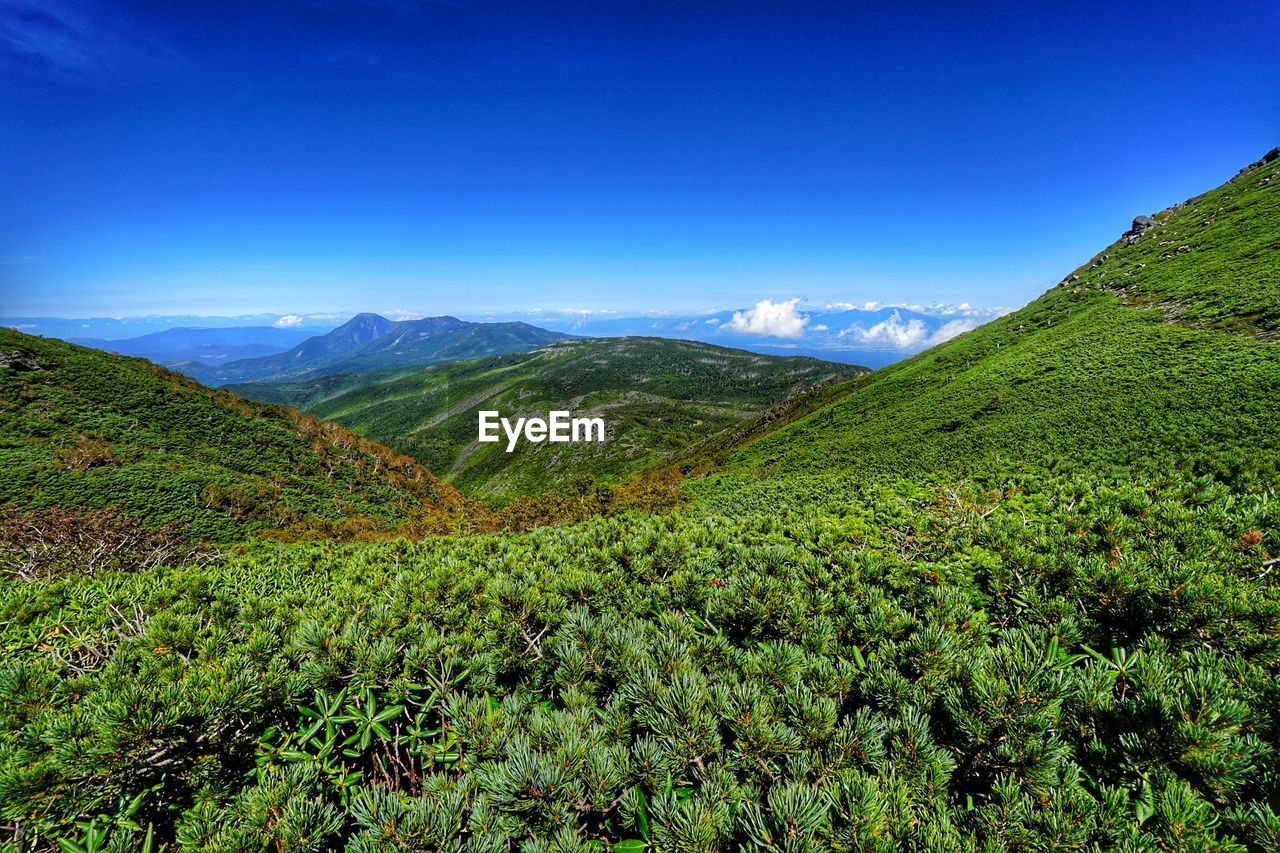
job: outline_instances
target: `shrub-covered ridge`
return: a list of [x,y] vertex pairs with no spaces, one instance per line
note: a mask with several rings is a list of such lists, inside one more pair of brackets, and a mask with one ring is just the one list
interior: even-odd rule
[[283,407],[250,403],[228,392],[212,390],[150,363],[0,328],[0,352],[20,351],[33,357],[39,370],[0,369],[0,501],[24,511],[52,508],[119,511],[154,527],[167,527],[193,540],[236,541],[255,531],[317,521],[384,527],[415,515],[446,512],[462,503],[456,492],[412,460],[338,427]]

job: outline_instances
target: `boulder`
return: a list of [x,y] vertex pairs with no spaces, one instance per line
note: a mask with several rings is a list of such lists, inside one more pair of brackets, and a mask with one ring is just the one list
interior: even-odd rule
[[1139,215],[1133,219],[1130,230],[1121,235],[1121,240],[1127,244],[1132,244],[1141,238],[1142,234],[1157,224],[1153,217],[1145,215]]
[[1242,175],[1280,159],[1280,147],[1276,147],[1267,152],[1261,159],[1241,169],[1238,174]]
[[16,371],[33,371],[41,369],[32,354],[21,350],[16,350],[7,354],[0,352],[0,366]]

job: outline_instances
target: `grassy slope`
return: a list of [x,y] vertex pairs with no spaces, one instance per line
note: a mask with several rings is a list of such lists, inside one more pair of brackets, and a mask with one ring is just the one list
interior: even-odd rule
[[237,539],[252,531],[305,519],[364,515],[388,521],[400,519],[427,501],[458,502],[458,495],[415,463],[346,431],[284,409],[246,402],[227,392],[211,391],[184,377],[142,361],[0,329],[0,351],[20,349],[33,354],[43,369],[22,373],[0,367],[0,491],[0,503],[31,509],[50,507],[117,508],[152,525],[174,524],[190,537],[213,540]]
[[[355,545],[255,545],[220,566],[0,585],[0,815],[29,835],[81,837],[74,821],[139,797],[138,824],[205,849],[505,849],[535,836],[545,850],[644,837],[654,849],[1077,850],[1277,850],[1280,710],[1280,541],[1274,470],[1258,493],[1174,471],[1139,477],[1093,465],[1072,472],[1025,471],[979,485],[946,477],[952,468],[993,458],[1052,463],[1133,457],[1162,462],[1182,448],[1229,472],[1274,451],[1275,430],[1262,407],[1276,399],[1276,364],[1266,307],[1276,262],[1257,252],[1276,233],[1273,200],[1250,191],[1231,224],[1198,248],[1200,263],[1160,277],[1153,263],[1125,279],[1121,262],[1146,246],[1126,247],[1016,315],[856,384],[845,396],[736,451],[722,475],[699,486],[726,517],[613,518],[530,534]],[[328,734],[303,709],[337,695],[349,703]],[[387,732],[360,740],[360,717],[378,709]],[[1126,280],[1120,293],[1098,290],[1088,271]],[[906,471],[944,483],[876,481]],[[1179,298],[1184,311],[1168,324],[1169,307],[1138,308]],[[386,769],[408,742],[409,772]],[[1174,212],[1164,227],[1195,227]],[[739,487],[772,472],[754,494]]]
[[731,503],[742,484],[776,475],[815,476],[836,468],[853,477],[944,476],[949,472],[1045,462],[1126,465],[1142,460],[1179,458],[1201,470],[1235,477],[1244,469],[1274,467],[1280,445],[1275,411],[1280,410],[1280,349],[1274,341],[1280,320],[1280,179],[1280,162],[1272,162],[1156,217],[1159,223],[1131,244],[1119,241],[1031,305],[918,356],[855,382],[840,399],[731,453],[722,471],[693,488],[714,503]]
[[[295,404],[402,451],[470,493],[493,497],[536,493],[563,486],[575,476],[588,475],[600,481],[616,481],[659,464],[697,442],[733,427],[797,391],[824,381],[857,375],[860,369],[808,359],[764,356],[697,343],[651,338],[625,338],[560,343],[534,353],[449,364],[409,373],[380,374],[376,377],[333,377],[305,383],[236,386],[245,395]],[[579,416],[602,416],[607,423],[607,442],[601,444],[521,444],[509,455],[504,443],[480,445],[476,440],[478,410],[496,410],[510,418],[567,409]]]

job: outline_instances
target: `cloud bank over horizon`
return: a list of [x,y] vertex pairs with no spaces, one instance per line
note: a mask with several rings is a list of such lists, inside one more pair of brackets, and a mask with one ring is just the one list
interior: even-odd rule
[[978,327],[982,321],[972,317],[961,318],[948,321],[938,328],[930,330],[925,322],[918,318],[904,319],[900,310],[895,310],[889,317],[867,328],[852,326],[839,332],[838,336],[843,337],[847,336],[861,344],[872,346],[882,346],[887,349],[908,350],[930,347]]
[[[750,309],[735,311],[729,321],[722,324],[716,317],[705,322],[719,326],[721,331],[759,337],[798,340],[809,334],[831,333],[836,338],[861,348],[878,348],[907,351],[927,348],[975,328],[1011,310],[1007,308],[976,308],[969,304],[924,306],[914,305],[885,305],[878,301],[866,301],[860,307],[848,302],[827,303],[819,315],[801,312],[802,296],[783,300],[763,299]],[[859,322],[838,328],[830,321],[841,315],[873,315],[893,312],[872,323]],[[950,318],[939,325],[927,320],[931,318]]]

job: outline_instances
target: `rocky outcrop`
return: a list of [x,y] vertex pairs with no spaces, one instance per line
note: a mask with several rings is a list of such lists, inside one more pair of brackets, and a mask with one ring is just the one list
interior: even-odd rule
[[10,353],[0,353],[0,367],[22,372],[41,370],[40,366],[31,354],[22,350],[15,350]]
[[1280,146],[1269,151],[1259,160],[1241,169],[1238,174],[1245,174],[1264,165],[1280,160]]
[[1156,220],[1153,217],[1145,215],[1139,215],[1132,220],[1131,228],[1121,235],[1121,240],[1128,245],[1135,243],[1140,239],[1145,232],[1157,224]]

